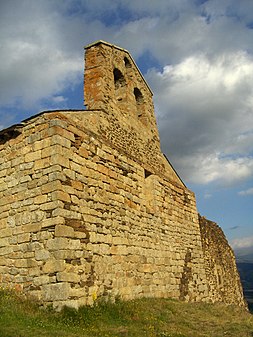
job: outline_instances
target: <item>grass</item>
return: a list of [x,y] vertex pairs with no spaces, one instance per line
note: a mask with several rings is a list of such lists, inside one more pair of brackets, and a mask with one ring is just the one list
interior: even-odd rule
[[64,308],[60,313],[48,308],[39,307],[39,304],[13,292],[0,290],[0,337],[79,337],[88,337],[93,336],[100,337],[123,337],[127,336],[134,337],[220,337],[253,337],[253,316],[238,307],[228,306],[220,304],[186,303],[169,299],[142,299],[125,302],[117,300],[114,304],[109,302],[99,302],[93,307],[86,306],[79,309]]

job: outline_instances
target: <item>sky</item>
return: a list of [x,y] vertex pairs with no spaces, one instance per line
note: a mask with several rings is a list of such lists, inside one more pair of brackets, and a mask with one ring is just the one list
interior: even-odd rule
[[184,182],[196,195],[198,211],[207,218],[216,222],[221,226],[233,248],[240,253],[253,251],[253,29],[253,0],[79,0],[0,0],[0,130],[44,110],[57,109],[83,109],[83,68],[84,46],[97,40],[104,40],[129,50],[153,91],[156,116],[160,134],[162,149]]

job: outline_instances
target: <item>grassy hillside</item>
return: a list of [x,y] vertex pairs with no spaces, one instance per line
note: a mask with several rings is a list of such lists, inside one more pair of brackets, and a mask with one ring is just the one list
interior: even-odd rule
[[68,308],[59,313],[54,312],[53,310],[40,308],[38,304],[30,301],[19,295],[4,291],[0,291],[0,337],[7,337],[82,337],[94,336],[99,337],[115,336],[120,337],[126,336],[135,337],[199,337],[205,336],[212,337],[231,336],[242,337],[253,336],[253,316],[241,309],[229,306],[195,303],[191,304],[169,299],[144,299],[126,302],[118,301],[114,304],[102,302],[93,307],[83,307],[78,311]]

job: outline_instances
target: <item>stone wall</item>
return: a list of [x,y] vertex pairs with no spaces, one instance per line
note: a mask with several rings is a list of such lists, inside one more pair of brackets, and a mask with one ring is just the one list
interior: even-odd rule
[[[235,300],[235,294],[241,291],[239,280],[232,300],[221,296],[222,289],[212,280],[213,269],[209,267],[208,249],[202,241],[194,193],[189,191],[160,151],[160,143],[153,110],[152,93],[128,52],[104,42],[99,42],[86,48],[85,98],[88,111],[71,111],[45,112],[31,118],[18,125],[0,132],[0,283],[4,286],[14,286],[57,308],[68,305],[77,307],[82,304],[92,304],[98,296],[120,296],[124,299],[143,297],[171,297],[189,301],[221,301],[244,305],[242,296]],[[234,266],[233,255],[228,255],[227,259]],[[236,271],[234,267],[230,270],[232,278]],[[213,245],[216,257],[218,247]]]
[[234,253],[229,245],[223,232],[219,226],[215,223],[206,219],[207,218],[199,216],[199,218],[201,233],[202,243],[205,261],[206,276],[208,283],[208,291],[210,299],[214,302],[218,301],[230,304],[234,304],[243,305],[244,301],[240,277],[237,268]]
[[88,133],[69,119],[71,113],[46,113],[33,119],[26,124],[18,136],[1,146],[1,182],[0,186],[1,224],[1,237],[0,259],[1,283],[18,285],[45,302],[60,306],[64,304],[75,305],[90,303],[98,296],[108,294],[114,296],[119,295],[126,299],[143,296],[172,297],[195,301],[207,299],[207,289],[200,236],[194,195],[189,191],[153,174],[147,176],[142,166],[102,141],[95,133]]
[[[151,91],[129,53],[125,50],[110,44],[98,41],[97,43],[86,47],[85,62],[85,103],[89,111],[99,109],[104,112],[104,120],[99,119],[96,125],[99,130],[97,130],[104,138],[121,150],[140,162],[149,170],[156,171],[157,174],[162,174],[182,185],[184,185],[173,169],[161,153],[159,136],[155,117]],[[121,81],[118,85],[118,77],[115,78],[115,71],[119,72],[121,77]],[[82,124],[82,118],[79,115],[79,120]]]

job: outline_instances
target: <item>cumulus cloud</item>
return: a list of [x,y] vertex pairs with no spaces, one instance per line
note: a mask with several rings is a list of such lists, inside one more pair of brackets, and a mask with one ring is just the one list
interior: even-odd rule
[[249,188],[249,189],[241,191],[238,193],[240,196],[246,196],[253,195],[253,188]]
[[231,241],[231,245],[234,250],[238,250],[248,248],[253,247],[253,236],[248,236],[250,237],[247,237],[235,239]]
[[0,115],[0,124],[6,125],[3,106],[7,109],[17,105],[21,108],[36,106],[42,101],[51,102],[52,106],[67,104],[66,89],[74,86],[82,81],[83,63],[83,45],[101,39],[117,44],[129,50],[137,61],[147,50],[157,61],[157,69],[150,70],[146,77],[153,90],[163,149],[184,180],[204,184],[221,181],[226,184],[247,180],[253,174],[253,131],[252,127],[253,87],[253,61],[252,57],[253,31],[250,27],[253,17],[252,4],[246,0],[239,1],[231,0],[222,1],[212,0],[205,1],[171,0],[144,1],[116,0],[62,0],[60,6],[57,0],[12,0],[1,2],[0,19],[0,48],[1,52],[0,73],[0,100],[2,108]]
[[[19,105],[20,108],[28,109],[39,105],[40,100],[46,100],[55,104],[55,96],[62,96],[62,92],[73,87],[83,81],[83,46],[89,42],[110,33],[102,23],[94,21],[83,13],[69,12],[73,1],[62,1],[59,7],[59,1],[47,0],[33,2],[29,0],[13,0],[1,2],[0,19],[0,51],[1,55],[0,70],[0,103],[2,107],[10,107]],[[62,101],[66,100],[66,96]]]
[[52,101],[56,103],[61,103],[66,101],[67,99],[64,97],[60,95],[61,96],[56,96],[52,97]]
[[247,23],[251,23],[253,19],[253,5],[252,1],[246,0],[242,0],[239,2],[236,0],[227,0],[223,1],[215,0],[210,0],[204,2],[202,7],[206,14],[213,17],[213,19],[216,19],[220,17],[225,15],[234,19],[235,20],[242,20]]
[[81,58],[77,55],[70,53],[62,47],[63,37],[59,38],[59,31],[57,27],[57,23],[59,19],[56,13],[50,11],[50,7],[46,1],[44,5],[40,2],[36,4],[30,1],[10,1],[8,5],[6,1],[1,7],[0,16],[0,38],[1,42],[0,85],[1,86],[0,97],[1,105],[13,105],[17,103],[21,105],[28,106],[42,98],[49,97],[53,94],[74,83],[82,70],[82,63]]
[[191,56],[177,64],[164,67],[162,72],[151,70],[147,76],[149,82],[155,93],[155,104],[157,109],[158,119],[162,142],[162,147],[164,151],[172,161],[184,179],[197,183],[208,183],[219,180],[227,184],[239,182],[251,177],[253,173],[253,157],[248,154],[253,151],[252,134],[253,117],[252,113],[253,103],[252,99],[253,91],[253,58],[245,52],[238,52],[219,55],[215,58],[210,59],[204,54]]
[[[238,17],[230,14],[231,10],[240,12],[242,5],[231,0],[227,1],[222,1],[223,5],[218,7],[218,14],[212,9],[216,7],[215,1],[210,0],[201,5],[196,1],[175,1],[171,0],[166,2],[162,1],[151,2],[135,1],[124,2],[127,9],[131,11],[131,20],[123,24],[118,28],[117,33],[114,37],[114,41],[123,45],[133,53],[134,57],[138,57],[142,51],[146,49],[152,52],[152,53],[161,64],[175,64],[189,56],[202,53],[210,58],[222,53],[233,53],[245,50],[251,53],[253,52],[253,31],[249,28],[244,14]],[[245,12],[252,7],[252,5],[244,3]],[[138,13],[136,17],[133,14]]]

